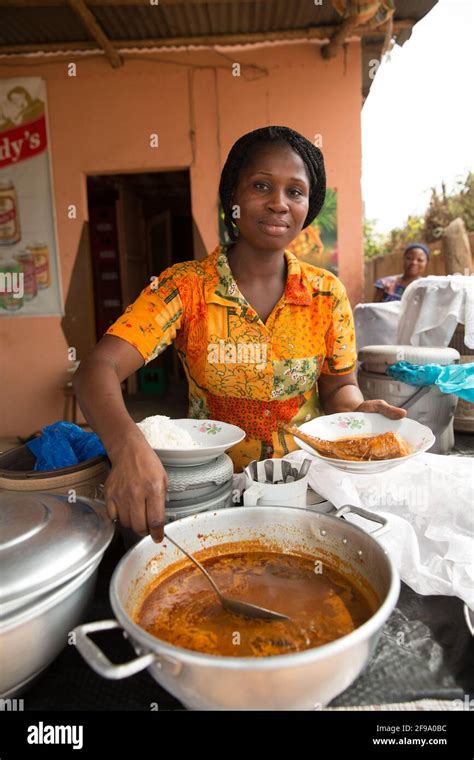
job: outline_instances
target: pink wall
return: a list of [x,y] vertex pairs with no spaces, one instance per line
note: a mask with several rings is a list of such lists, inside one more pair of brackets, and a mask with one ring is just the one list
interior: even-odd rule
[[[220,169],[234,140],[246,131],[271,123],[289,125],[312,139],[316,133],[322,134],[329,186],[338,189],[338,222],[339,272],[354,304],[362,297],[362,208],[360,182],[361,152],[360,130],[361,82],[360,44],[355,41],[330,62],[322,60],[318,47],[307,44],[291,44],[226,51],[225,57],[211,51],[164,54],[167,62],[126,60],[124,68],[113,69],[101,59],[77,59],[78,77],[67,77],[66,63],[49,61],[47,65],[3,66],[0,61],[0,77],[42,76],[47,84],[54,189],[63,291],[67,292],[82,229],[87,216],[86,174],[153,171],[190,167],[192,203],[195,224],[196,256],[201,257],[217,243],[217,192]],[[61,387],[66,377],[68,347],[58,318],[0,318],[1,374],[0,435],[25,435],[64,416]],[[242,65],[241,77],[231,76],[231,65],[235,60]],[[78,219],[67,219],[67,206],[77,204]],[[150,134],[159,133],[159,149],[149,147]]]

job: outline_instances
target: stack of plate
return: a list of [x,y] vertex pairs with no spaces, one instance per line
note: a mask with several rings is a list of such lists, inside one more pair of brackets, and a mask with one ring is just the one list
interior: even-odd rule
[[166,514],[168,522],[205,511],[225,508],[232,505],[233,471],[233,464],[231,458],[225,453],[210,462],[194,466],[176,466],[164,465],[168,478],[168,490],[166,504]]
[[245,432],[239,427],[216,420],[176,419],[174,423],[187,431],[199,446],[189,450],[163,449],[155,449],[168,475],[168,491],[166,505],[167,521],[175,520],[205,511],[226,508],[232,504],[233,473],[233,464],[231,459],[225,452],[245,438]]

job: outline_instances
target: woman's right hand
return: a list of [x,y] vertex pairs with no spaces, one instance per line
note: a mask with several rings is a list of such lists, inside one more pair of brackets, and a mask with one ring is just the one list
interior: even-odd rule
[[168,483],[167,474],[158,456],[140,433],[133,440],[123,444],[118,453],[111,457],[112,468],[105,484],[104,494],[107,510],[111,519],[118,518],[122,526],[128,528],[143,536],[149,533],[155,542],[161,542],[164,536],[163,530],[165,523],[165,501]]

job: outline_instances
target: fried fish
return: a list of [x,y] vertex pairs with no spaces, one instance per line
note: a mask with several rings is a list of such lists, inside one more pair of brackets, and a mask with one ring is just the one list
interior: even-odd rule
[[306,434],[294,426],[283,424],[282,429],[305,442],[323,456],[331,458],[359,461],[381,460],[398,458],[409,455],[410,451],[407,443],[398,433],[389,432],[373,436],[358,436],[342,438],[332,441],[325,440]]

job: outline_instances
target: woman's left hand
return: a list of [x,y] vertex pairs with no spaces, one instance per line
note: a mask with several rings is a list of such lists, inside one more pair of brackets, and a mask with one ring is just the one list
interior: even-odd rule
[[388,404],[385,400],[379,399],[374,400],[367,400],[360,404],[354,411],[359,412],[378,413],[390,419],[403,419],[407,414],[407,410]]

